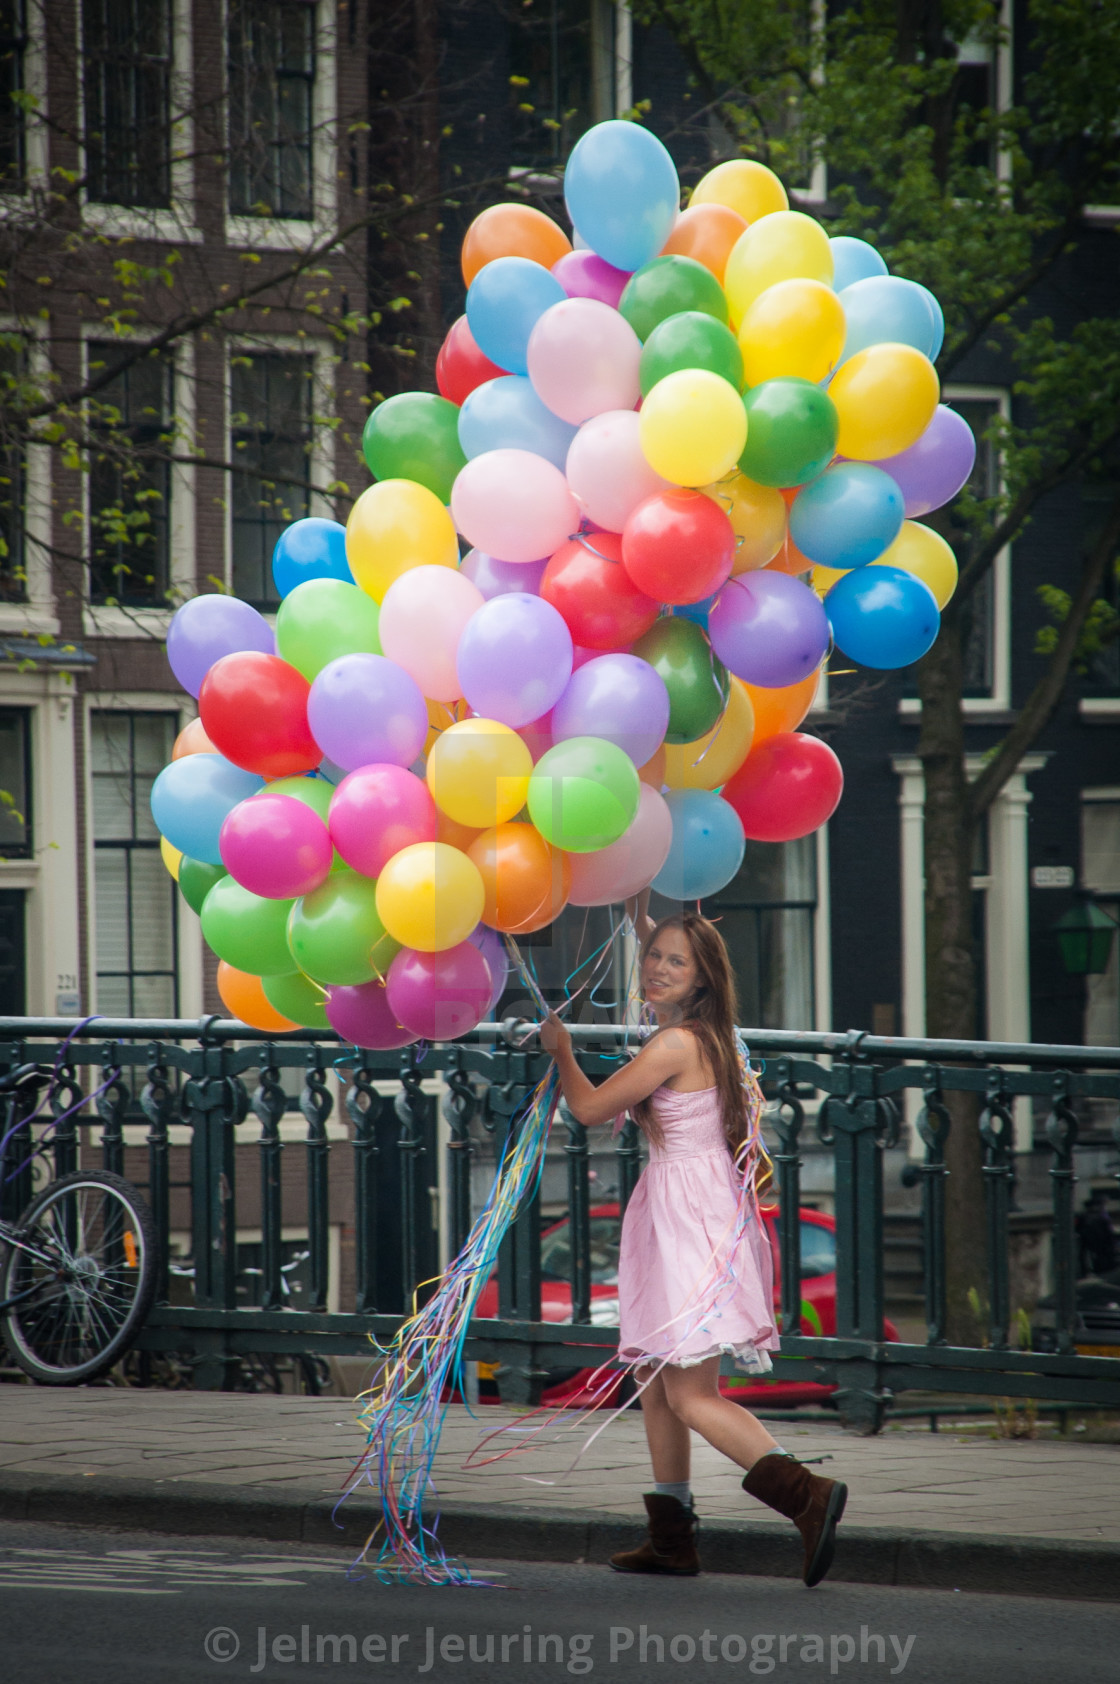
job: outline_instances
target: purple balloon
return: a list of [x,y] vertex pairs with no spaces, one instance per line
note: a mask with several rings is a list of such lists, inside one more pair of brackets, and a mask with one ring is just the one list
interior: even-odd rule
[[587,662],[575,671],[553,711],[551,729],[555,742],[584,735],[606,739],[622,749],[640,767],[653,757],[664,740],[669,721],[670,701],[665,682],[648,662],[627,653],[607,653]]
[[275,654],[275,641],[273,632],[261,614],[247,603],[225,594],[209,593],[192,598],[179,608],[169,626],[166,645],[168,659],[176,679],[188,693],[196,697],[211,666],[219,659],[229,654],[250,651]]
[[314,810],[293,796],[264,792],[240,803],[225,818],[218,838],[222,860],[233,879],[251,892],[265,898],[288,899],[306,895],[326,881],[331,869],[333,851],[327,827]]
[[428,1040],[451,1040],[474,1028],[487,1010],[493,987],[490,969],[481,951],[468,940],[451,948],[432,953],[403,948],[388,966],[387,986],[390,1008],[404,1026]]
[[889,474],[903,493],[906,518],[915,518],[939,508],[953,499],[967,483],[975,462],[976,440],[971,428],[961,415],[944,405],[939,405],[927,428],[914,445],[897,455],[873,464]]
[[616,308],[630,276],[628,272],[617,269],[589,250],[575,250],[562,256],[552,267],[552,273],[564,289],[569,298],[579,297],[592,299]]
[[399,1024],[389,1002],[387,987],[379,978],[354,986],[331,986],[326,992],[325,1009],[328,1022],[345,1041],[367,1050],[390,1050],[413,1044],[420,1036]]
[[730,579],[722,589],[709,617],[708,630],[714,652],[729,670],[748,683],[768,688],[784,688],[805,678],[819,667],[829,644],[829,624],[823,605],[811,588],[787,574],[758,571]]
[[460,571],[474,583],[486,600],[505,594],[518,593],[539,594],[539,586],[550,557],[527,563],[513,563],[497,559],[477,549],[472,549],[462,560]]
[[504,940],[500,932],[480,922],[468,937],[468,941],[480,951],[489,968],[493,984],[491,996],[486,1009],[487,1017],[493,1013],[505,989],[510,967],[508,955]]
[[479,716],[494,719],[515,729],[538,719],[554,707],[572,675],[573,642],[565,620],[548,602],[523,592],[500,595],[483,604],[468,621],[458,646],[457,671],[466,702]]
[[313,735],[325,756],[348,771],[379,762],[410,766],[422,751],[429,727],[425,700],[415,680],[387,657],[366,653],[353,653],[330,662],[313,681],[308,700],[308,719]]

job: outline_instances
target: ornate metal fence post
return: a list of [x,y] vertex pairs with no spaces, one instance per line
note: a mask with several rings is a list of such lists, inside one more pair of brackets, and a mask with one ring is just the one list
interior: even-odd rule
[[564,1148],[567,1159],[572,1310],[572,1323],[589,1323],[591,1319],[591,1262],[589,1159],[587,1131],[561,1100],[559,1114],[566,1127],[568,1138]]
[[1054,1154],[1050,1170],[1054,1216],[1053,1261],[1055,1285],[1055,1320],[1059,1353],[1068,1353],[1075,1348],[1075,1288],[1077,1269],[1074,1206],[1074,1184],[1073,1155],[1078,1136],[1078,1122],[1069,1097],[1070,1081],[1068,1073],[1059,1071],[1053,1078],[1053,1105],[1046,1124],[1046,1133]]
[[774,1066],[778,1084],[778,1106],[769,1119],[781,1142],[781,1149],[773,1154],[779,1202],[778,1222],[781,1276],[781,1330],[783,1334],[802,1334],[800,1232],[800,1132],[804,1122],[804,1107],[796,1094],[790,1060],[778,1059]]
[[55,1177],[59,1178],[74,1171],[78,1166],[78,1130],[76,1114],[85,1097],[72,1063],[64,1063],[58,1068],[57,1081],[51,1099],[51,1110],[56,1122],[53,1143],[53,1153]]
[[363,1067],[355,1070],[345,1097],[346,1108],[354,1127],[356,1311],[374,1314],[378,1311],[377,1226],[377,1187],[379,1154],[375,1125],[382,1100],[373,1086],[374,1073]]
[[929,1066],[923,1074],[924,1104],[916,1120],[917,1131],[926,1148],[926,1161],[918,1166],[921,1177],[923,1270],[928,1345],[946,1343],[947,1287],[945,1236],[945,1146],[951,1125],[951,1118],[942,1098],[940,1070]]
[[120,1067],[116,1062],[117,1049],[109,1044],[102,1048],[102,1083],[106,1084],[94,1103],[102,1125],[102,1167],[108,1172],[123,1176],[124,1168],[123,1118],[131,1095],[122,1079]]
[[[540,1266],[540,1200],[539,1187],[518,1212],[499,1250],[499,1319],[533,1323],[541,1319]],[[487,1107],[505,1124],[496,1131],[498,1164],[502,1163],[515,1138],[520,1114],[533,1085],[527,1056],[513,1053],[509,1056],[510,1082],[490,1088]],[[507,1344],[496,1375],[502,1402],[536,1406],[546,1372],[533,1366],[530,1345]]]
[[272,1061],[272,1048],[264,1048],[257,1087],[251,1102],[251,1108],[261,1124],[261,1138],[259,1143],[262,1247],[261,1252],[261,1308],[276,1309],[283,1308],[282,1263],[282,1142],[280,1136],[280,1124],[287,1106],[287,1095],[281,1083],[279,1069]]
[[616,1142],[615,1148],[618,1184],[618,1198],[620,1214],[624,1214],[641,1173],[641,1131],[631,1117],[627,1116]]
[[984,1155],[983,1172],[984,1179],[989,1300],[989,1344],[992,1349],[1005,1349],[1008,1344],[1010,1316],[1009,1255],[1009,1222],[1014,1126],[1011,1108],[1004,1090],[1002,1071],[994,1070],[988,1076],[987,1100],[978,1120]]
[[148,1199],[155,1224],[157,1240],[157,1274],[156,1303],[163,1306],[168,1300],[170,1200],[169,1138],[168,1126],[174,1100],[168,1068],[163,1062],[163,1049],[155,1042],[148,1047],[146,1082],[139,1102],[149,1124],[147,1139],[148,1155]]
[[[7,1137],[4,1150],[0,1157],[0,1218],[13,1222],[33,1197],[33,1171],[31,1125],[29,1119],[37,1107],[38,1099],[34,1093],[26,1094],[17,1089],[6,1097],[0,1110],[0,1133]],[[11,1056],[5,1075],[27,1062],[22,1045],[18,1044],[10,1048]]]
[[409,1306],[420,1277],[419,1191],[420,1177],[420,1162],[424,1154],[422,1080],[413,1049],[408,1047],[402,1054],[400,1075],[401,1089],[394,1102],[394,1108],[401,1125],[398,1147],[402,1219],[402,1263],[404,1304]]
[[318,1062],[320,1055],[316,1048],[308,1052],[305,1082],[300,1098],[300,1108],[308,1124],[307,1143],[307,1198],[309,1249],[309,1310],[321,1311],[327,1308],[329,1282],[329,1217],[327,1121],[333,1108],[333,1099],[326,1086],[326,1076]]
[[[226,1074],[226,1051],[208,1043],[204,1026],[199,1051],[187,1055],[190,1076],[183,1089],[184,1116],[192,1130],[191,1147],[192,1236],[195,1305],[199,1307],[231,1310],[235,1307],[236,1253],[235,1161],[235,1126],[248,1112],[248,1099],[241,1081]],[[194,1371],[195,1389],[219,1389],[225,1384],[227,1356],[223,1335],[198,1335],[200,1350]]]
[[446,1056],[444,1075],[446,1084],[442,1100],[442,1111],[449,1127],[448,1156],[449,1221],[448,1226],[449,1248],[452,1256],[457,1255],[469,1234],[471,1223],[471,1158],[470,1123],[478,1110],[478,1103],[473,1085],[464,1067],[462,1050],[454,1047]]

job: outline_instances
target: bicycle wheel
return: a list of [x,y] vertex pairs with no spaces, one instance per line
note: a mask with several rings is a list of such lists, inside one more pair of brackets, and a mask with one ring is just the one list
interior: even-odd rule
[[0,1260],[0,1301],[21,1298],[3,1314],[4,1337],[13,1361],[36,1382],[48,1385],[75,1385],[90,1381],[110,1369],[131,1346],[151,1307],[156,1281],[156,1232],[150,1210],[128,1181],[107,1171],[78,1171],[51,1183],[22,1213],[14,1239]]

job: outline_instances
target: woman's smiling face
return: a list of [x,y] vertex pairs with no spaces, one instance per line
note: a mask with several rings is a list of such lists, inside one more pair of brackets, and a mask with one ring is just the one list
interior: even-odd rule
[[641,978],[643,995],[656,1011],[678,1009],[689,999],[696,987],[699,972],[686,934],[679,926],[668,926],[656,934],[643,960]]

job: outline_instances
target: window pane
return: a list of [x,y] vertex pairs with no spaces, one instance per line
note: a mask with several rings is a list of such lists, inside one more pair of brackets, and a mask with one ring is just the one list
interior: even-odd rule
[[131,855],[132,965],[138,971],[171,971],[174,962],[173,947],[174,886],[157,849],[133,849]]
[[836,1266],[836,1244],[835,1231],[803,1219],[799,1221],[800,1248],[800,1262],[802,1278],[818,1277],[833,1272]]
[[130,719],[126,713],[96,712],[91,718],[91,771],[94,841],[132,839]]
[[0,191],[21,192],[25,186],[25,116],[18,99],[25,89],[26,9],[25,0],[0,0]]
[[748,1027],[812,1030],[814,1023],[814,965],[813,940],[816,899],[816,848],[813,836],[799,841],[776,846],[748,841],[741,868],[734,881],[705,904],[707,915],[720,920],[719,926],[730,953],[739,993],[740,1021]]
[[97,1008],[100,1013],[107,1016],[122,1017],[134,1016],[131,999],[129,980],[127,976],[99,976],[97,980]]
[[[994,625],[995,613],[993,573],[990,568],[977,585],[964,611],[966,618],[964,661],[965,694],[976,696],[990,695],[994,681]],[[951,405],[968,423],[977,438],[977,457],[968,486],[977,498],[986,499],[997,495],[999,479],[998,455],[991,442],[983,436],[1000,408],[994,399],[951,399]]]
[[129,967],[128,936],[128,887],[127,850],[114,848],[95,850],[96,947],[98,971],[126,972]]
[[[92,453],[89,481],[91,533],[91,601],[100,602],[110,599],[137,606],[165,601],[169,574],[170,526],[170,464],[167,458],[172,400],[170,363],[161,358],[147,357],[125,367],[89,402],[89,427],[99,446]],[[90,343],[88,369],[92,376],[121,359],[120,346]]]
[[509,34],[512,118],[512,163],[525,167],[551,167],[566,158],[576,140],[592,122],[593,65],[591,7],[586,0],[528,0]]
[[[24,546],[25,504],[25,453],[22,447],[0,447],[0,601],[24,601],[27,597]],[[23,374],[24,360],[21,343],[9,341],[0,343],[0,398],[11,413],[21,409],[20,387]],[[0,85],[0,105],[5,97]],[[2,180],[2,161],[0,161],[0,180]]]
[[28,715],[21,710],[0,709],[0,856],[16,857],[29,855],[32,845],[30,812],[31,793],[27,780],[28,746]]
[[230,0],[228,56],[229,117],[229,187],[231,211],[240,214],[309,219],[313,212],[311,167],[315,62],[314,43],[314,6],[305,0]]
[[171,0],[82,0],[87,191],[91,200],[140,207],[164,207],[170,204],[170,139]]
[[250,361],[239,358],[231,373],[231,457],[239,466],[232,478],[233,587],[239,597],[263,605],[274,605],[280,600],[272,578],[271,559],[275,543],[286,526],[309,512],[308,480],[312,445],[311,413],[312,363],[307,357],[259,354]]

